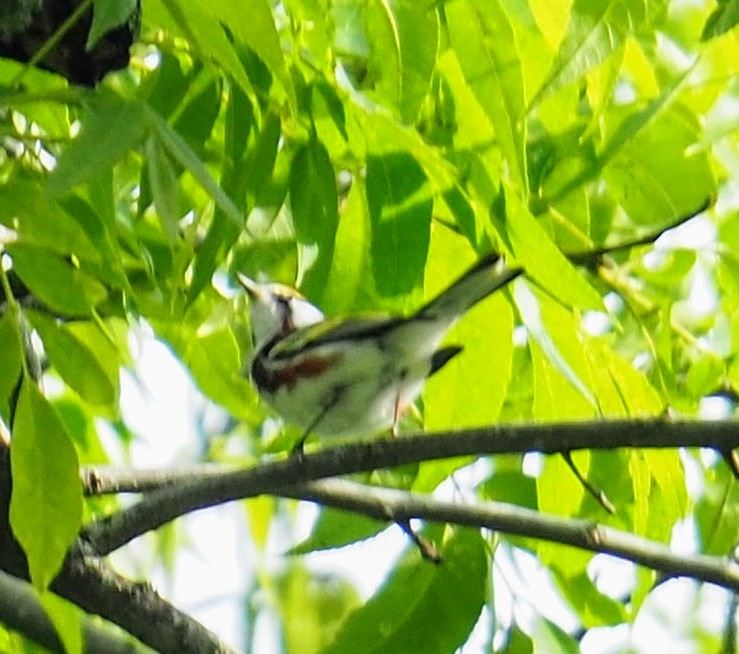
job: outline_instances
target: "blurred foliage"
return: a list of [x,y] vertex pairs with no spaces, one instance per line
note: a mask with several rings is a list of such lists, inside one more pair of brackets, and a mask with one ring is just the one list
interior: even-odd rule
[[[235,418],[205,453],[209,459],[225,458],[232,440],[252,458],[288,443],[289,436],[268,443],[274,430],[241,371],[250,349],[243,302],[226,292],[235,270],[296,285],[330,315],[369,309],[409,310],[450,282],[478,255],[494,248],[526,268],[528,279],[475,308],[452,334],[466,350],[429,383],[422,402],[426,427],[440,429],[496,422],[652,416],[668,411],[687,417],[735,413],[739,375],[739,41],[737,2],[543,0],[295,0],[250,2],[145,0],[141,35],[128,68],[110,75],[95,89],[77,88],[58,76],[0,58],[0,242],[5,253],[3,295],[12,294],[0,323],[0,416],[9,424],[20,378],[25,379],[15,417],[14,478],[28,480],[14,495],[11,518],[40,588],[52,577],[81,519],[76,465],[105,458],[95,430],[105,420],[125,445],[131,437],[120,412],[118,371],[131,364],[126,327],[145,320],[185,364],[203,394]],[[573,651],[587,630],[635,622],[651,596],[654,574],[636,570],[623,596],[606,593],[588,567],[593,555],[557,545],[441,528],[432,531],[446,562],[435,569],[411,549],[365,606],[341,579],[315,577],[298,565],[264,585],[274,599],[269,609],[282,620],[284,652],[452,652],[466,641],[483,610],[488,652]],[[618,508],[606,516],[558,457],[549,457],[532,475],[521,457],[498,457],[488,465],[476,494],[566,516],[587,517],[667,544],[680,524],[692,526],[700,552],[727,556],[739,541],[737,485],[722,461],[696,452],[578,452],[576,465]],[[569,633],[543,614],[523,623],[497,618],[491,559],[501,551],[534,553],[584,633]],[[379,525],[326,511],[295,554],[346,545],[377,533]],[[369,477],[369,481],[429,492],[470,460],[435,462]],[[597,271],[577,268],[561,255],[616,245],[669,227],[711,203],[710,207],[657,242],[616,252]],[[50,400],[34,390],[19,346],[32,328],[42,344],[60,395]],[[287,514],[257,499],[247,504],[256,547],[267,547],[269,527]],[[694,649],[722,638],[691,617]],[[0,648],[16,640],[0,630]]]

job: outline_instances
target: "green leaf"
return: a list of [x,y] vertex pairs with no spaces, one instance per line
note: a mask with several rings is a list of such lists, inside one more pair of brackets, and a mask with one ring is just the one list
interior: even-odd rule
[[351,118],[356,120],[366,151],[372,156],[410,156],[421,166],[433,189],[444,189],[456,183],[459,172],[443,154],[441,150],[427,143],[415,128],[409,127],[390,117],[387,112],[372,110],[362,105],[347,105],[352,109]]
[[556,574],[557,584],[563,592],[571,607],[575,610],[586,630],[595,627],[616,625],[626,621],[627,617],[626,608],[622,602],[613,599],[598,591],[595,583],[591,580],[586,571],[582,570],[580,572],[570,575]]
[[554,623],[542,617],[538,617],[535,621],[532,636],[534,646],[533,651],[534,654],[577,654],[581,651],[578,642]]
[[[216,18],[226,26],[235,37],[254,51],[281,83],[286,92],[293,110],[297,109],[297,102],[294,85],[286,66],[270,3],[265,0],[249,0],[247,8],[229,0],[198,0],[201,9]],[[193,29],[197,29],[197,25],[192,25]]]
[[184,168],[189,171],[198,182],[209,194],[215,202],[236,225],[243,226],[244,219],[240,211],[231,199],[221,188],[213,178],[203,162],[192,149],[185,139],[179,134],[158,114],[151,107],[146,107],[146,117],[151,128],[156,134],[163,147],[167,150],[170,156]]
[[12,423],[11,411],[21,378],[23,355],[21,335],[18,326],[15,322],[11,311],[6,310],[0,318],[0,350],[2,354],[0,358],[0,417],[8,424]]
[[341,547],[372,537],[387,528],[387,523],[360,515],[328,507],[323,507],[308,537],[296,546],[288,550],[288,554],[299,555]]
[[415,120],[424,99],[429,91],[436,60],[439,37],[438,15],[434,5],[412,0],[373,0],[365,6],[365,27],[370,50],[368,65],[370,73],[376,80],[376,88],[392,106],[398,107],[402,120],[410,124]]
[[85,47],[88,51],[94,48],[99,39],[112,30],[122,25],[127,21],[134,16],[139,4],[138,0],[94,0],[93,7],[93,17],[92,22]]
[[294,654],[319,654],[334,636],[347,614],[361,604],[361,599],[351,583],[340,575],[330,572],[316,575],[314,571],[296,560],[292,560],[285,571],[280,571],[275,583],[273,606],[281,622],[282,630],[281,637],[282,652]]
[[384,652],[398,654],[448,654],[464,643],[478,618],[485,601],[488,569],[484,543],[478,531],[467,529],[456,529],[441,542],[443,530],[433,530],[444,562],[436,566],[422,559],[416,547],[411,548],[375,595],[347,618],[332,644],[323,650],[322,654],[363,654]]
[[295,39],[296,45],[301,51],[301,59],[308,60],[319,69],[331,70],[334,62],[334,23],[332,13],[334,3],[326,0],[285,0],[284,5],[294,26]]
[[114,406],[118,398],[118,370],[114,369],[114,376],[109,375],[102,363],[89,348],[70,331],[55,320],[40,312],[28,310],[24,314],[39,335],[44,345],[44,349],[54,368],[66,383],[84,399],[93,405]]
[[651,539],[664,542],[669,542],[675,524],[686,516],[688,505],[688,499],[683,466],[678,451],[650,449],[643,452],[644,459],[656,484],[656,488],[653,487],[650,499],[653,506],[659,506],[660,510],[658,516],[653,512],[649,524],[647,535]]
[[85,650],[83,638],[81,611],[78,607],[71,603],[50,592],[46,591],[41,594],[40,598],[45,612],[53,624],[57,634],[64,647],[65,654],[83,654]]
[[700,139],[700,128],[697,117],[686,107],[675,105],[651,116],[651,120],[625,140],[617,155],[613,157],[603,171],[603,176],[632,221],[642,224],[663,224],[694,211],[705,203],[707,198],[715,192],[716,184],[707,151],[690,150]]
[[380,156],[368,156],[366,189],[371,225],[371,252],[373,274],[378,292],[383,296],[390,297],[407,294],[420,288],[429,246],[432,202],[426,176],[417,161],[406,152],[398,152]]
[[338,224],[338,199],[334,169],[325,146],[316,140],[312,140],[299,149],[293,160],[290,176],[290,201],[295,229],[299,245],[299,284],[307,296],[320,298],[327,280],[334,251],[334,246]]
[[[452,330],[446,340],[450,343],[458,343],[464,346],[464,350],[428,381],[424,392],[424,427],[429,430],[478,426],[495,423],[499,418],[512,372],[513,348],[513,310],[507,298],[500,292],[481,302],[467,313]],[[464,269],[463,262],[471,258],[469,245],[457,235],[446,231],[433,232],[426,275],[427,296],[431,297],[449,285]]]
[[588,358],[591,373],[590,378],[596,386],[597,397],[604,414],[609,416],[624,415],[634,417],[652,416],[660,414],[666,405],[644,374],[629,362],[605,345],[588,340],[584,352]]
[[172,245],[178,236],[178,226],[180,215],[179,185],[176,172],[169,157],[155,136],[151,135],[146,142],[145,150],[147,158],[149,176],[155,208],[164,232]]
[[12,183],[0,187],[0,222],[18,233],[19,239],[25,243],[47,247],[63,254],[74,254],[80,258],[98,262],[102,258],[95,244],[87,235],[74,216],[66,211],[56,202],[45,196],[42,185],[34,180],[16,179]]
[[579,79],[589,70],[602,62],[623,43],[627,36],[637,29],[645,29],[645,23],[665,5],[664,0],[657,0],[649,5],[641,0],[606,0],[599,2],[588,0],[574,0],[571,11],[567,32],[547,78],[533,100],[532,105],[566,85]]
[[454,0],[445,4],[445,10],[450,38],[465,78],[491,122],[504,157],[509,165],[514,183],[524,197],[528,196],[528,186],[526,152],[525,94],[520,52],[513,26],[503,5],[497,0]]
[[704,41],[710,40],[727,32],[736,26],[739,22],[739,0],[717,0],[717,6],[707,20],[701,35],[701,40]]
[[[227,106],[227,142],[229,146],[228,167],[224,169],[222,180],[224,187],[240,203],[244,202],[243,197],[247,198],[244,208],[245,214],[254,202],[256,191],[267,184],[272,174],[280,136],[280,117],[270,112],[264,118],[261,131],[256,135],[256,143],[247,156],[246,145],[250,134],[255,127],[252,106],[247,97],[239,91],[234,91]],[[192,282],[188,291],[188,303],[192,302],[210,281],[217,264],[234,244],[242,232],[242,228],[227,217],[222,209],[217,208],[207,233],[195,254]]]
[[505,228],[513,254],[517,261],[524,269],[527,275],[548,291],[562,303],[573,307],[602,310],[603,306],[601,298],[593,288],[555,245],[539,221],[534,218],[529,210],[515,191],[506,186],[505,200],[506,204],[505,214],[507,219]]
[[695,515],[703,553],[721,556],[729,556],[736,546],[739,535],[739,484],[733,476],[727,471],[727,467],[719,465],[707,475],[705,492],[695,505]]
[[[642,451],[636,449],[630,453],[628,467],[628,471],[632,481],[634,503],[632,523],[634,534],[644,537],[648,532],[652,508],[651,493],[652,475]],[[657,506],[654,510],[660,510]]]
[[507,641],[503,649],[497,650],[501,654],[531,654],[534,650],[533,640],[514,623],[510,627],[507,637]]
[[64,558],[80,529],[82,518],[82,488],[79,476],[77,456],[69,436],[54,409],[30,379],[24,377],[13,427],[13,443],[10,451],[13,486],[10,507],[10,520],[13,531],[27,556],[32,583],[39,590],[46,588],[60,569]]
[[534,414],[536,418],[544,420],[581,418],[592,415],[594,411],[600,411],[598,400],[583,379],[588,369],[582,354],[580,341],[572,317],[545,297],[537,298],[523,283],[514,286],[514,296],[524,325],[532,341],[530,349],[534,366]]
[[107,292],[100,282],[82,272],[67,260],[51,250],[34,246],[15,243],[6,247],[13,260],[13,268],[33,294],[54,311],[67,316],[89,316],[94,307],[106,297]]
[[245,375],[239,366],[240,354],[233,331],[228,327],[211,329],[201,329],[196,336],[186,331],[182,335],[185,339],[183,357],[200,389],[210,398],[229,410],[232,415],[247,419],[253,419],[254,405],[254,394]]
[[352,181],[352,185],[342,207],[341,214],[336,234],[336,242],[321,305],[330,315],[341,315],[355,308],[357,303],[357,296],[367,289],[369,263],[366,244],[369,240],[370,223],[366,198],[366,190],[364,180],[358,177]]
[[215,17],[209,14],[201,4],[192,2],[182,3],[171,0],[149,0],[143,3],[144,13],[144,24],[163,28],[166,32],[181,36],[192,43],[202,58],[216,62],[224,71],[234,79],[244,93],[254,95],[254,88],[234,47],[233,40],[226,32],[221,22]]
[[47,191],[53,196],[62,195],[79,184],[90,180],[99,174],[101,170],[109,169],[129,151],[138,147],[148,129],[143,103],[127,101],[119,97],[107,99],[92,107],[83,124],[80,134],[65,148],[48,180]]

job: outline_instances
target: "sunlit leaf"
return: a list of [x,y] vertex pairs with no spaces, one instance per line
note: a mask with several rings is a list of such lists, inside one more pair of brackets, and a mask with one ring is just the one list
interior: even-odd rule
[[321,511],[308,537],[294,547],[290,549],[289,553],[295,555],[345,546],[376,535],[387,527],[387,524],[370,518],[325,506]]
[[232,42],[220,21],[199,2],[178,3],[173,0],[150,0],[143,4],[144,12],[144,23],[164,27],[171,33],[181,35],[195,45],[203,56],[217,62],[240,86],[245,93],[253,94],[252,82],[247,74]]
[[739,485],[725,466],[719,466],[709,474],[705,492],[696,504],[695,513],[698,528],[704,551],[708,554],[723,556],[729,555],[736,546],[739,521]]
[[334,169],[324,145],[316,141],[312,141],[299,149],[295,156],[292,165],[290,180],[290,196],[292,212],[297,238],[301,248],[299,252],[299,275],[301,287],[307,295],[317,297],[325,286],[333,257],[335,239],[338,222],[338,201]]
[[369,65],[370,71],[377,79],[378,91],[399,109],[401,117],[407,122],[412,122],[418,113],[421,103],[430,89],[431,77],[434,68],[439,37],[438,17],[433,4],[420,3],[413,0],[371,0],[365,7],[365,21],[370,51]]
[[370,225],[364,180],[357,178],[352,181],[352,185],[343,205],[337,231],[333,257],[322,299],[322,307],[331,315],[340,315],[353,309],[357,302],[359,293],[367,288],[369,263],[366,244],[369,240]]
[[110,98],[92,108],[83,123],[82,131],[65,149],[47,183],[47,191],[53,195],[61,195],[83,182],[89,181],[102,170],[110,168],[116,163],[129,151],[139,146],[148,128],[143,103],[126,101],[120,98]]
[[[423,652],[427,654],[447,654],[463,643],[477,619],[484,603],[487,572],[487,565],[483,541],[479,533],[473,530],[459,529],[436,543],[443,558],[443,565],[434,565],[422,559],[415,545],[404,557],[374,596],[349,616],[340,629],[333,643],[323,650],[323,654],[358,654],[373,652]],[[442,531],[434,529],[431,534],[441,539]]]
[[562,589],[570,605],[576,612],[585,628],[589,628],[601,626],[612,626],[626,621],[627,613],[623,603],[600,592],[586,572],[581,570],[580,572],[569,576],[557,575],[558,587]]
[[619,46],[629,34],[639,27],[643,27],[645,20],[658,13],[664,5],[663,1],[654,2],[649,6],[640,0],[609,0],[602,2],[593,2],[589,0],[573,0],[567,32],[546,81],[538,92],[534,102],[568,84],[575,81],[592,68],[599,64]]
[[554,295],[560,302],[580,308],[602,309],[602,299],[554,244],[550,237],[513,190],[505,193],[506,232],[515,258],[531,278]]
[[66,211],[55,201],[45,196],[42,184],[28,180],[18,179],[13,184],[0,187],[0,222],[18,233],[19,238],[25,243],[47,247],[63,255],[74,254],[81,258],[96,261],[101,258],[95,242],[90,238],[74,215]]
[[11,449],[11,466],[13,482],[10,510],[10,522],[15,535],[26,553],[32,582],[37,589],[46,588],[58,571],[66,554],[81,526],[82,512],[82,488],[79,476],[77,456],[68,434],[53,408],[31,380],[25,377],[20,393],[13,431],[13,445]]
[[267,0],[249,0],[248,10],[228,0],[198,0],[198,4],[205,12],[209,13],[221,22],[242,42],[252,48],[282,84],[293,107],[297,105],[293,83],[286,67],[271,7]]
[[583,354],[578,347],[579,337],[571,320],[559,320],[565,312],[559,311],[551,303],[548,308],[549,320],[542,313],[542,302],[546,308],[546,298],[539,299],[524,285],[517,283],[514,287],[514,296],[524,324],[531,339],[530,349],[534,366],[534,416],[540,419],[573,419],[591,415],[594,410],[600,410],[597,399],[587,384],[585,375],[588,371],[581,358]]
[[526,134],[524,88],[521,66],[521,57],[513,28],[503,5],[496,0],[489,2],[481,0],[455,0],[446,4],[445,8],[451,40],[465,78],[491,121],[504,156],[507,160],[514,180],[522,195],[527,196],[528,187],[526,153]]
[[[462,318],[447,337],[447,342],[462,344],[465,349],[428,382],[424,395],[424,425],[429,430],[480,426],[498,421],[512,372],[513,348],[513,311],[507,298],[500,292],[481,302]],[[461,274],[460,261],[475,261],[466,241],[448,232],[434,232],[426,272],[427,296],[432,297],[448,286],[454,278]]]
[[715,181],[706,152],[689,150],[699,139],[696,117],[684,107],[677,106],[649,115],[649,122],[639,125],[636,132],[625,126],[633,122],[629,117],[621,124],[606,149],[610,149],[617,140],[620,149],[603,171],[604,177],[617,195],[632,220],[645,224],[660,224],[698,209],[714,191]]
[[165,120],[150,108],[146,108],[146,115],[149,124],[170,156],[191,173],[230,219],[238,225],[242,225],[244,221],[242,214],[233,202],[213,178],[205,165],[188,144]]
[[21,342],[21,336],[18,325],[14,323],[11,312],[5,311],[0,318],[0,348],[4,354],[0,359],[0,416],[7,424],[11,424],[11,416],[16,391],[21,378],[23,353]]
[[41,594],[40,598],[46,614],[50,619],[64,647],[66,654],[83,654],[85,650],[81,614],[81,610],[69,602],[62,599],[57,595],[47,591]]
[[581,651],[578,642],[571,636],[553,622],[543,617],[538,617],[534,625],[532,636],[534,645],[533,654],[577,654]]
[[6,248],[13,260],[14,269],[29,289],[42,301],[55,311],[68,316],[82,316],[89,315],[93,307],[105,298],[107,292],[100,282],[84,273],[54,251],[24,244],[16,243]]
[[414,158],[403,152],[381,156],[368,157],[366,190],[371,222],[371,254],[373,274],[378,291],[381,295],[392,297],[419,287],[423,277],[423,271],[428,249],[432,205],[426,176]]
[[89,50],[93,48],[101,37],[110,31],[122,25],[127,21],[132,18],[139,5],[138,0],[95,0],[93,4],[93,17],[85,48]]
[[294,560],[277,580],[277,608],[282,624],[282,630],[285,646],[285,652],[301,652],[307,654],[319,654],[332,639],[347,614],[361,604],[358,594],[349,581],[337,574],[315,575],[311,569]]
[[145,148],[154,203],[161,225],[169,241],[173,242],[177,236],[178,221],[180,217],[179,196],[179,190],[176,173],[169,157],[155,138],[151,136],[147,139]]
[[27,311],[26,316],[43,341],[45,351],[55,369],[66,383],[92,405],[111,405],[117,400],[118,374],[117,369],[110,376],[93,352],[71,332],[51,318],[39,312]]
[[245,371],[239,369],[240,356],[238,347],[232,331],[226,328],[204,331],[183,345],[183,358],[191,370],[198,385],[206,395],[229,409],[233,415],[249,418],[253,417],[254,403],[254,396],[250,389]]
[[709,40],[727,32],[739,23],[739,2],[736,0],[718,0],[717,6],[706,22],[701,37],[702,40]]

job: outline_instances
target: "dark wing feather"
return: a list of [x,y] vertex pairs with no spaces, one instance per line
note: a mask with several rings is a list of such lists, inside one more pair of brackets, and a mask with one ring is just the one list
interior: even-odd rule
[[349,319],[339,318],[329,318],[319,323],[302,328],[288,334],[276,342],[270,350],[270,357],[276,359],[284,359],[293,356],[296,352],[303,351],[328,344],[341,342],[349,340],[361,340],[371,338],[378,338],[407,320],[403,317],[384,315],[369,315],[367,316],[355,316]]

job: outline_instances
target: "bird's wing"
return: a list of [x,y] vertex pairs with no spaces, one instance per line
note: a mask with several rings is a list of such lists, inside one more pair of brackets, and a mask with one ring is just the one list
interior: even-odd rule
[[402,323],[407,319],[396,316],[377,314],[379,315],[353,316],[349,318],[328,318],[316,324],[295,330],[279,340],[270,350],[270,357],[277,359],[287,358],[299,351],[303,351],[320,346],[344,341],[378,337],[384,334],[390,329]]

